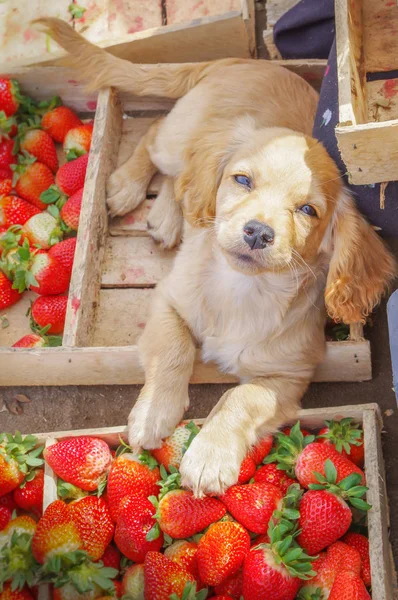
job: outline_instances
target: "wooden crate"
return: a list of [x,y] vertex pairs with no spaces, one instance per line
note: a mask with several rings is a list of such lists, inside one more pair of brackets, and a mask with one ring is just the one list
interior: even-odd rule
[[[398,95],[398,79],[392,79],[388,72],[398,68],[398,40],[396,32],[398,27],[398,6],[395,1],[385,0],[336,0],[336,31],[339,101],[339,122],[336,128],[336,135],[340,151],[348,172],[350,182],[357,185],[371,184],[396,180],[398,169]],[[367,81],[369,75],[377,73],[381,78],[376,81]]]
[[[368,529],[369,535],[372,584],[372,600],[393,600],[397,591],[395,572],[389,537],[389,522],[388,503],[386,491],[384,465],[380,437],[382,426],[380,411],[377,404],[366,404],[355,406],[346,406],[334,408],[322,408],[310,410],[300,410],[298,417],[305,428],[315,430],[321,428],[325,420],[346,417],[351,417],[363,427],[365,450],[365,467],[368,490],[366,501],[373,506],[368,513]],[[92,435],[103,439],[113,448],[118,447],[120,437],[126,441],[126,426],[106,428],[35,434],[46,447],[50,446],[62,438],[80,435]],[[45,470],[44,509],[57,498],[56,475],[46,463]],[[45,600],[49,599],[47,586],[43,586],[38,600]],[[196,424],[202,424],[204,419],[197,419]]]
[[[145,325],[149,303],[155,284],[170,270],[174,252],[160,252],[146,232],[146,216],[153,201],[150,197],[132,213],[108,223],[105,193],[106,178],[115,166],[124,162],[154,118],[153,111],[167,111],[170,107],[170,101],[120,96],[108,89],[101,92],[97,99],[85,96],[81,87],[73,78],[72,72],[54,67],[39,68],[15,71],[14,76],[20,81],[22,90],[40,99],[58,93],[67,105],[81,112],[96,107],[94,134],[88,167],[62,347],[30,349],[10,348],[13,343],[28,332],[28,320],[25,315],[29,300],[29,294],[20,302],[6,311],[10,327],[0,330],[0,385],[82,385],[105,384],[141,384],[145,380],[138,356],[137,341]],[[351,341],[328,342],[326,358],[315,374],[315,381],[363,381],[371,378],[370,343],[363,339],[361,326],[351,326]],[[233,376],[220,373],[214,364],[202,364],[199,351],[191,381],[195,383],[231,383],[237,381]],[[128,117],[126,113],[143,109],[151,109],[150,117]],[[150,185],[149,196],[156,195],[161,178],[157,174]]]
[[[190,11],[185,11],[186,20],[166,25],[160,0],[106,0],[79,0],[76,4],[88,8],[81,19],[73,19],[68,9],[71,0],[59,0],[52,2],[45,0],[7,0],[0,4],[0,46],[2,50],[0,69],[9,69],[35,64],[53,65],[66,54],[54,41],[47,38],[30,25],[30,21],[41,16],[57,16],[69,22],[88,39],[118,56],[135,62],[144,63],[201,61],[229,57],[249,57],[255,55],[254,0],[233,0],[233,10],[230,9],[231,0],[218,0],[216,11],[212,10],[207,16],[189,18]],[[194,6],[198,2],[178,0],[180,6]]]

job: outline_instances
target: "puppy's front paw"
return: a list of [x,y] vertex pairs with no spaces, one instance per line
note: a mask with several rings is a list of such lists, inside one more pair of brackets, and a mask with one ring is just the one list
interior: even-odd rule
[[224,445],[221,440],[217,441],[217,435],[201,431],[195,438],[184,456],[180,468],[182,479],[182,485],[191,489],[197,497],[201,497],[205,494],[222,495],[229,487],[237,482],[242,461],[245,455],[245,448],[240,444],[235,444],[232,438]]
[[176,246],[180,242],[183,226],[183,218],[180,206],[178,206],[175,200],[171,201],[165,208],[164,203],[159,202],[160,198],[158,198],[150,211],[148,217],[148,231],[152,238],[164,249],[170,249]]
[[135,209],[146,197],[146,186],[139,182],[131,179],[127,170],[123,166],[114,172],[109,178],[107,184],[107,203],[111,217],[123,215]]

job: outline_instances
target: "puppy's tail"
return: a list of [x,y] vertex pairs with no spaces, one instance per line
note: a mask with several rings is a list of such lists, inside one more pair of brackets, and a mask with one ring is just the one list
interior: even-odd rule
[[54,40],[72,56],[71,66],[78,69],[89,90],[97,90],[104,87],[112,86],[139,96],[158,96],[176,99],[183,96],[211,71],[220,66],[227,64],[239,62],[239,59],[227,59],[223,61],[166,65],[150,65],[142,66],[114,56],[108,52],[89,42],[64,21],[56,18],[39,18],[32,23],[38,25],[43,32],[50,35]]

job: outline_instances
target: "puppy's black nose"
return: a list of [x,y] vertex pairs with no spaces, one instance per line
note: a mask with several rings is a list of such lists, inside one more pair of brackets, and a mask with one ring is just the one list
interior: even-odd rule
[[255,220],[251,220],[245,225],[243,229],[244,233],[244,240],[249,246],[252,250],[257,249],[264,249],[268,245],[273,243],[275,234],[274,230],[268,225],[259,221]]

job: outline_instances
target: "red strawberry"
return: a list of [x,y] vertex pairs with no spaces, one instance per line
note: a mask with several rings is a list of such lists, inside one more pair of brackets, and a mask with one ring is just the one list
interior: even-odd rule
[[48,112],[42,117],[41,124],[44,130],[48,132],[52,139],[59,143],[63,143],[66,135],[70,129],[81,126],[83,124],[74,112],[69,108],[64,106],[60,106]]
[[81,210],[83,193],[84,189],[82,188],[73,194],[67,201],[62,208],[60,214],[63,221],[72,231],[77,231],[79,223]]
[[244,459],[241,464],[238,480],[237,484],[243,484],[248,482],[252,478],[256,471],[256,464],[249,454]]
[[71,518],[76,526],[82,541],[82,549],[86,551],[92,560],[99,560],[112,540],[114,531],[114,525],[111,518],[108,507],[104,499],[93,496],[86,496],[68,505]]
[[39,466],[43,463],[42,459],[38,458],[42,450],[42,446],[37,447],[37,438],[29,435],[24,437],[17,431],[13,437],[11,434],[0,434],[0,496],[4,496],[19,486],[25,478],[31,472],[30,466],[35,462],[35,466]]
[[58,170],[58,159],[55,146],[53,141],[49,134],[42,130],[38,129],[21,132],[22,138],[20,142],[20,146],[21,150],[27,152],[49,168],[54,173]]
[[174,539],[182,539],[190,537],[202,531],[212,523],[221,519],[226,514],[226,509],[223,503],[218,499],[209,497],[199,498],[195,498],[191,491],[177,489],[166,492],[158,503],[155,497],[153,500],[157,509],[156,516],[159,524],[155,529],[159,532],[159,525],[162,531]]
[[71,517],[68,505],[58,499],[48,506],[38,523],[32,542],[32,552],[36,560],[42,564],[49,558],[55,555],[73,551],[81,549],[82,542],[77,527]]
[[16,488],[13,493],[14,500],[19,508],[27,512],[32,512],[38,516],[41,516],[43,508],[44,477],[43,468],[32,473],[32,478],[22,483],[20,487]]
[[123,577],[121,588],[121,596],[127,595],[127,596],[138,599],[144,599],[144,564],[136,564],[129,567],[126,571]]
[[189,423],[180,423],[171,435],[163,441],[161,448],[152,450],[151,453],[159,463],[165,467],[168,471],[170,466],[178,469],[180,465],[183,455],[189,444],[199,431],[199,428],[192,421]]
[[15,157],[13,153],[14,144],[13,140],[4,137],[0,139],[0,167],[6,176],[7,177],[12,177],[11,165],[13,165],[17,162]]
[[41,295],[57,295],[65,293],[68,288],[70,281],[69,275],[61,264],[53,257],[44,251],[39,251],[32,256],[27,264],[23,264],[15,269],[14,282],[14,286],[21,291],[28,288]]
[[262,463],[264,459],[269,453],[272,447],[273,443],[273,439],[272,435],[269,435],[259,441],[256,445],[252,447],[249,453],[257,466]]
[[74,255],[76,247],[76,237],[66,239],[58,243],[51,247],[49,251],[49,255],[55,258],[60,262],[71,277],[73,267]]
[[205,584],[214,586],[218,585],[228,577],[238,571],[244,559],[250,548],[250,538],[248,533],[240,524],[233,522],[219,522],[212,525],[199,541],[197,555],[200,578]]
[[93,123],[88,123],[69,130],[64,140],[63,147],[65,153],[66,153],[68,160],[74,159],[84,154],[89,152],[91,144],[93,129]]
[[13,496],[13,492],[9,492],[8,494],[2,495],[0,497],[0,506],[5,507],[10,510],[11,513],[18,508],[14,500]]
[[174,593],[180,599],[188,582],[194,584],[194,580],[191,574],[190,574],[178,565],[159,552],[149,552],[145,558],[144,571],[144,598],[152,600],[169,600]]
[[351,571],[342,571],[337,575],[328,600],[371,600],[371,597],[367,591],[365,585],[359,575]]
[[89,153],[82,156],[72,161],[61,166],[56,175],[56,183],[61,192],[69,196],[71,196],[80,189],[84,187],[84,184],[87,167],[89,157]]
[[[290,436],[290,435],[292,428],[290,427],[286,427],[282,429],[282,433],[288,436]],[[308,430],[301,428],[299,429],[304,437],[311,435],[311,434]]]
[[12,345],[12,347],[22,348],[26,348],[45,347],[47,344],[45,338],[36,334],[29,334],[24,336],[19,340]]
[[0,505],[0,534],[2,531],[10,521],[12,516],[12,511],[8,508],[5,506]]
[[12,283],[1,270],[0,273],[0,310],[3,310],[15,304],[21,299],[22,295],[19,291],[12,288]]
[[14,137],[18,132],[17,119],[13,116],[7,117],[4,111],[0,109],[0,138],[5,137]]
[[262,466],[255,472],[254,477],[254,482],[262,482],[271,484],[277,487],[281,490],[283,495],[285,495],[290,485],[297,482],[293,479],[292,479],[287,476],[285,471],[278,469],[275,463],[270,463]]
[[108,545],[108,546],[102,556],[101,561],[105,567],[115,568],[115,570],[120,571],[121,555],[119,551],[116,547],[112,545]]
[[43,249],[48,249],[53,245],[59,242],[62,237],[62,232],[59,227],[56,219],[52,215],[47,212],[43,212],[30,218],[23,226],[21,232],[24,237],[28,239],[31,246],[35,245],[39,246]]
[[28,202],[16,196],[4,196],[0,198],[0,225],[3,226],[9,227],[13,225],[24,225],[26,221],[35,215],[39,214],[40,211],[34,206]]
[[254,483],[252,484],[231,486],[221,498],[231,515],[248,530],[259,534],[267,532],[269,522],[272,515],[282,498],[282,493],[280,489],[268,483]]
[[15,190],[18,196],[29,202],[41,210],[45,210],[48,206],[41,201],[40,197],[43,192],[47,190],[50,186],[54,184],[54,177],[50,169],[44,164],[40,162],[34,162],[30,164],[19,164],[15,170],[19,175],[15,185]]
[[242,595],[243,575],[243,571],[239,569],[239,571],[232,575],[228,577],[222,582],[219,585],[215,586],[214,590],[217,595],[229,595],[227,596],[235,600],[239,600]]
[[34,597],[27,588],[21,590],[17,590],[13,591],[10,583],[6,583],[4,588],[2,592],[0,592],[0,600],[34,600]]
[[166,548],[164,553],[167,557],[187,571],[193,576],[197,582],[199,579],[199,573],[196,554],[197,554],[198,545],[194,542],[190,542],[186,540],[178,540]]
[[64,327],[68,298],[68,296],[39,296],[33,303],[31,309],[31,314],[36,326],[42,329],[50,325],[49,329],[47,331],[48,334],[57,334],[62,333]]
[[114,461],[109,472],[107,488],[107,494],[109,506],[112,518],[116,522],[119,516],[120,504],[123,499],[127,496],[136,495],[142,495],[146,499],[150,496],[157,496],[159,492],[159,487],[157,483],[160,479],[159,469],[155,466],[152,470],[146,465],[141,463],[135,455],[128,453],[120,456]]
[[164,541],[162,532],[156,539],[148,540],[147,535],[154,525],[154,520],[155,508],[148,499],[141,495],[132,495],[124,498],[120,504],[114,539],[116,544],[119,549],[126,557],[135,562],[143,562],[148,551],[160,551]]
[[103,440],[89,436],[78,436],[80,437],[66,438],[61,440],[45,449],[43,454],[46,461],[58,476],[64,480],[86,491],[95,491],[104,481],[112,460],[109,447]]
[[233,600],[231,596],[222,594],[224,595],[220,595],[214,596],[213,595],[212,600]]
[[5,581],[10,583],[14,589],[22,589],[26,585],[32,586],[37,574],[37,564],[32,555],[31,550],[31,542],[36,529],[36,521],[25,515],[13,519],[7,524],[0,536],[0,563],[2,567],[0,579],[0,590]]
[[19,85],[17,81],[13,79],[0,78],[0,110],[4,112],[7,117],[14,115],[18,109],[22,98],[20,94]]
[[245,560],[243,570],[243,597],[248,599],[265,600],[294,600],[301,584],[300,579],[296,576],[292,576],[283,562],[283,557],[277,561],[275,557],[275,553],[272,547],[266,544],[262,544],[251,549]]
[[2,532],[2,542],[9,540],[16,534],[26,534],[33,537],[37,527],[36,521],[27,515],[22,515],[14,518],[9,522]]
[[3,179],[0,178],[0,196],[7,195],[11,192],[12,188],[12,182],[11,178]]
[[369,587],[371,586],[371,570],[369,552],[369,541],[367,537],[361,534],[357,533],[353,533],[349,532],[341,539],[344,543],[358,551],[361,557],[361,576],[366,586]]
[[337,451],[360,467],[364,464],[364,453],[363,432],[357,424],[353,424],[352,418],[345,418],[340,421],[326,421],[326,427],[320,430],[317,441],[322,443],[331,444],[335,447]]

